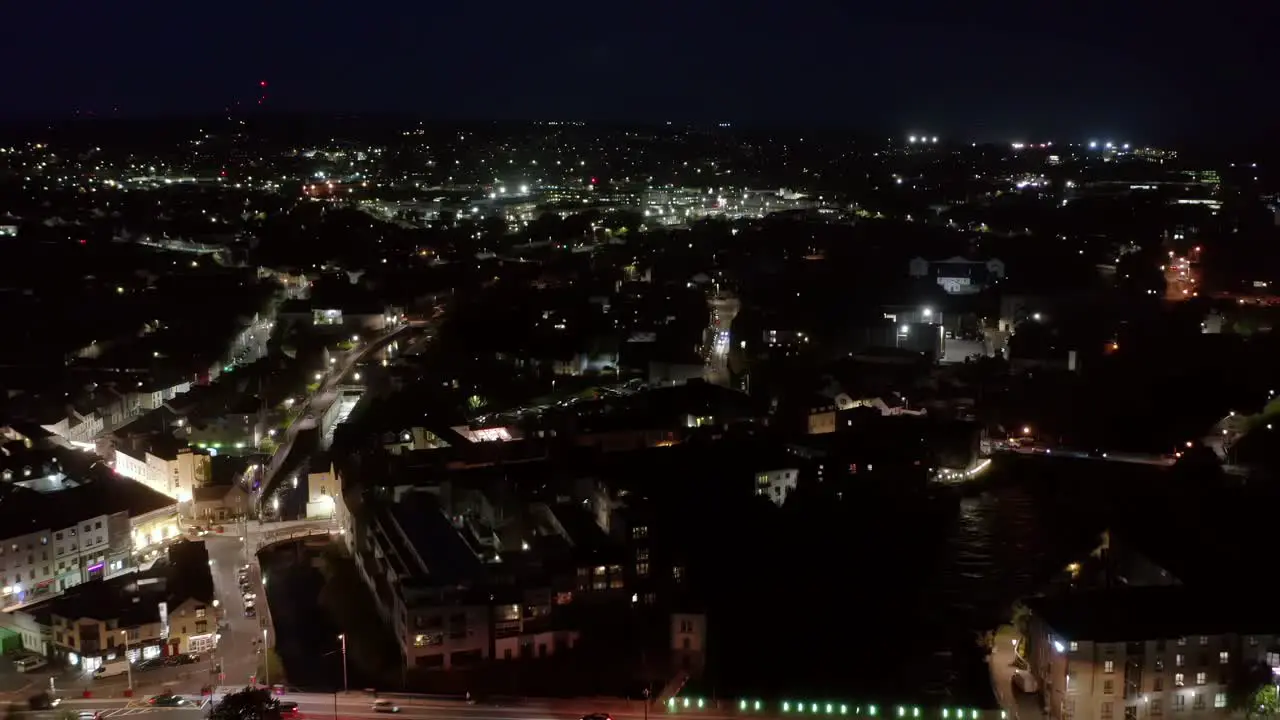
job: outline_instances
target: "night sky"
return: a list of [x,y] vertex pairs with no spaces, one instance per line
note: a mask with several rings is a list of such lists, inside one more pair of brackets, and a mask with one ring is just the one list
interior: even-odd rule
[[438,119],[553,119],[726,122],[744,125],[838,126],[858,130],[937,133],[951,138],[1047,140],[1094,136],[1145,142],[1217,134],[1261,139],[1278,126],[1280,42],[1265,43],[1280,30],[1280,9],[1272,2],[1171,3],[1140,0],[1077,3],[1046,0],[863,2],[856,0],[614,0],[545,2],[417,0],[226,0],[215,2],[132,0],[46,0],[7,3],[0,61],[5,69],[0,115],[9,119],[69,117],[76,112],[129,117],[213,112],[236,100],[253,105],[260,80],[268,80],[268,106],[279,111],[407,111]]

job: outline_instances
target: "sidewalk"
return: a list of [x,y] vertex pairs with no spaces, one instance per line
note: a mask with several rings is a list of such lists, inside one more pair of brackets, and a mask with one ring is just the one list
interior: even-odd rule
[[993,689],[1002,708],[1012,720],[1045,720],[1039,694],[1022,692],[1014,685],[1014,678],[1018,671],[1014,664],[1016,656],[1014,641],[1023,642],[1011,625],[1003,625],[996,631],[992,652],[988,659],[992,680]]

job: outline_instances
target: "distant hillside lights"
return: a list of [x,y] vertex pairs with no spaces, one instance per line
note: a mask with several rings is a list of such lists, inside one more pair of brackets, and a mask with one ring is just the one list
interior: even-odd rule
[[920,144],[925,144],[936,145],[939,141],[938,136],[920,136],[912,135],[908,137],[908,143],[913,145]]

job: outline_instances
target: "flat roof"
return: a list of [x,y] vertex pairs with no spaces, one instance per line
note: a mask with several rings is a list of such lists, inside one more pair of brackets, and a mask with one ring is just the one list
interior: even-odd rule
[[1131,642],[1228,633],[1247,634],[1274,634],[1280,631],[1280,617],[1262,598],[1256,599],[1245,594],[1195,590],[1182,586],[1151,586],[1093,591],[1029,600],[1026,605],[1051,628],[1068,640],[1103,642]]
[[408,492],[389,508],[389,513],[417,555],[426,566],[428,574],[427,580],[433,584],[465,584],[480,580],[482,564],[474,549],[444,513],[436,497],[430,492]]
[[41,530],[56,530],[74,525],[87,518],[124,512],[132,518],[169,507],[176,509],[177,501],[140,483],[117,476],[100,461],[94,463],[92,474],[82,479],[83,484],[53,493],[43,493],[14,485],[0,484],[0,534],[9,537]]

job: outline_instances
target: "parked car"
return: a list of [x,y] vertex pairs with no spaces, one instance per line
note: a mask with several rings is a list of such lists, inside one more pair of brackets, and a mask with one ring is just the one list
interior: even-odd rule
[[256,609],[252,606],[247,606],[245,609],[245,618],[256,618]]
[[20,673],[24,673],[33,671],[43,667],[48,664],[47,660],[43,657],[35,655],[29,655],[16,660],[14,664],[16,670]]
[[149,704],[161,707],[178,707],[188,704],[185,698],[167,692],[162,694],[154,696],[148,700]]
[[103,678],[128,674],[130,664],[128,659],[122,659],[107,661],[102,663],[94,672],[94,678]]
[[277,703],[278,710],[283,714],[295,714],[298,710],[298,703],[291,701],[281,701]]

